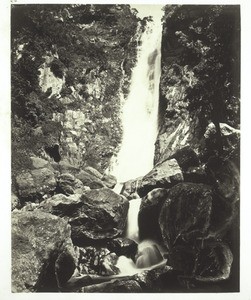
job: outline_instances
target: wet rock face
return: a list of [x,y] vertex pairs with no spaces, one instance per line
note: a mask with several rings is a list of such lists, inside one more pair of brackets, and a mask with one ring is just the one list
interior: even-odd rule
[[81,196],[76,194],[68,197],[64,195],[56,195],[40,204],[41,209],[52,213],[62,217],[67,216],[72,228],[72,238],[75,243],[80,244],[90,240],[95,241],[115,238],[123,232],[125,228],[127,215],[129,204],[128,200],[122,196],[118,195],[108,188],[103,188],[96,190],[91,190],[86,192]]
[[159,220],[160,211],[164,202],[167,198],[168,193],[166,189],[161,188],[157,188],[148,193],[148,195],[142,198],[141,204],[138,216],[139,234],[141,240],[147,239],[162,240],[158,218]]
[[160,215],[159,222],[164,243],[168,249],[169,253],[169,262],[174,269],[188,273],[192,271],[194,260],[195,259],[193,250],[198,240],[206,237],[209,229],[212,205],[212,189],[208,186],[203,184],[181,183],[169,190],[168,197],[163,206]]
[[70,278],[75,267],[75,261],[76,261],[74,249],[70,238],[71,232],[70,227],[65,220],[41,211],[27,212],[15,211],[12,215],[12,292],[21,292],[50,291],[57,291],[57,281],[55,275],[55,263],[58,258],[63,252],[68,254],[72,259],[64,262],[64,266],[69,272],[65,274],[66,278],[66,282]]
[[[169,116],[168,112],[166,112],[166,116],[162,121],[161,126],[156,142],[154,162],[156,164],[160,162],[169,159],[177,151],[188,145],[193,145],[194,148],[197,149],[199,144],[197,138],[193,134],[195,130],[194,127],[196,128],[198,126],[196,116],[193,120],[193,124],[187,112],[178,110],[174,115]],[[171,101],[169,102],[168,106],[182,106],[182,99],[178,99],[176,104]]]
[[170,159],[172,160],[167,160],[155,166],[148,174],[143,177],[142,181],[139,182],[139,187],[138,185],[137,191],[141,198],[142,197],[143,197],[149,192],[155,188],[169,188],[174,185],[178,183],[183,181],[183,175],[181,170],[180,167],[175,159]]

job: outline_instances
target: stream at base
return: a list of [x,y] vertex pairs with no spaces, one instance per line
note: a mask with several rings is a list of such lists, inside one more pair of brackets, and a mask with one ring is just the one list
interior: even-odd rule
[[138,250],[134,260],[125,256],[120,256],[117,262],[116,267],[118,267],[120,271],[120,275],[127,276],[131,276],[138,273],[148,270],[154,269],[166,265],[166,261],[163,256],[164,252],[165,252],[163,248],[154,241],[150,240],[146,240],[140,241],[139,238],[138,215],[141,203],[141,198],[131,199],[130,201],[128,213],[127,222],[126,237],[138,243]]

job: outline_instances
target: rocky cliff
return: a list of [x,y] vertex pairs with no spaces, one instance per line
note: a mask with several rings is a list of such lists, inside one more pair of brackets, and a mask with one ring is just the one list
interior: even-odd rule
[[[157,140],[155,162],[163,161],[173,154],[177,150],[188,145],[192,146],[204,162],[210,155],[221,152],[225,146],[224,133],[219,128],[225,123],[239,130],[240,118],[240,70],[239,66],[240,60],[240,51],[239,47],[240,37],[240,15],[238,6],[203,5],[166,5],[163,21],[162,56],[162,68],[160,88],[160,103],[161,107],[159,136]],[[209,124],[214,124],[215,128],[216,143],[205,154],[205,133]]]
[[120,114],[120,99],[122,94],[127,94],[130,80],[131,70],[135,63],[137,42],[138,19],[128,5],[19,5],[12,7],[12,127],[13,174],[30,166],[30,155],[39,156],[52,162],[68,164],[74,167],[92,166],[103,172],[109,164],[109,160],[117,150],[121,137]]

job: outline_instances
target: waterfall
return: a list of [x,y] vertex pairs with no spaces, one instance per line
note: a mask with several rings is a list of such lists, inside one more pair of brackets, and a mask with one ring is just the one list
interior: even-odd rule
[[162,26],[160,18],[156,18],[148,22],[141,38],[141,42],[138,48],[137,62],[132,72],[131,84],[129,94],[122,107],[122,118],[123,134],[121,147],[117,157],[112,164],[110,172],[117,177],[118,182],[122,182],[142,176],[149,172],[153,166],[155,143],[158,127],[158,114],[159,92],[160,69],[161,49],[161,44]]
[[[132,71],[132,76],[130,90],[127,99],[122,99],[122,116],[123,134],[121,147],[116,159],[113,161],[110,172],[117,177],[119,184],[114,188],[118,192],[122,187],[121,183],[125,182],[131,179],[135,179],[148,173],[153,167],[155,144],[158,128],[159,85],[161,69],[161,47],[162,27],[160,14],[154,16],[152,21],[148,22],[145,30],[142,35],[138,48],[137,64]],[[144,265],[148,267],[161,261],[161,255],[158,249],[157,245],[152,245],[140,243],[136,265],[131,259],[120,255],[117,265],[123,274],[134,274],[138,272],[138,267]],[[126,236],[138,242],[138,214],[140,207],[141,199],[132,199],[130,203],[128,214]],[[145,248],[140,251],[140,244]]]

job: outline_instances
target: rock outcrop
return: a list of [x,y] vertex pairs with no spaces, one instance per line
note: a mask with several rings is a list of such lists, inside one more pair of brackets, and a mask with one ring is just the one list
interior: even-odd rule
[[58,291],[57,279],[55,275],[55,262],[62,253],[68,253],[72,260],[64,260],[64,267],[67,271],[65,276],[67,276],[66,281],[71,277],[75,268],[76,258],[72,242],[70,237],[71,233],[70,227],[66,221],[58,217],[40,211],[26,212],[16,211],[12,213],[12,292]]
[[44,168],[39,168],[31,170],[22,171],[21,173],[16,176],[16,182],[18,194],[20,197],[25,199],[42,198],[42,196],[52,193],[55,190],[56,186],[56,181],[54,173],[51,169],[42,167]]
[[169,264],[176,270],[182,271],[186,274],[191,274],[193,268],[195,257],[194,248],[198,240],[203,240],[207,235],[209,231],[212,207],[213,196],[211,187],[203,184],[181,183],[169,190],[168,197],[163,206],[160,215],[159,221],[163,240],[168,249],[169,260]]
[[169,188],[174,185],[178,183],[183,181],[183,175],[181,170],[180,167],[175,159],[170,159],[156,165],[155,166],[150,172],[143,177],[142,181],[140,181],[138,186],[137,189],[138,194],[142,197],[155,188]]
[[81,195],[76,194],[68,197],[58,194],[40,204],[40,209],[51,213],[61,217],[68,217],[72,230],[72,238],[75,244],[81,244],[92,241],[108,240],[117,237],[122,234],[125,228],[127,215],[129,204],[128,200],[122,196],[118,195],[108,188],[100,188],[102,189],[91,190],[87,191]]
[[88,187],[84,185],[82,181],[79,179],[75,178],[72,174],[68,173],[64,173],[60,175],[57,181],[57,188],[58,192],[62,193],[66,195],[76,194],[80,194],[86,190],[88,189]]
[[162,240],[159,223],[159,217],[162,206],[164,202],[167,198],[168,193],[166,189],[160,188],[155,188],[144,197],[142,199],[138,216],[139,236],[141,240],[148,239],[152,239],[161,241]]
[[119,256],[126,256],[126,257],[134,259],[138,248],[138,246],[136,242],[130,239],[126,238],[117,238],[108,242],[107,246],[110,251],[114,252]]

